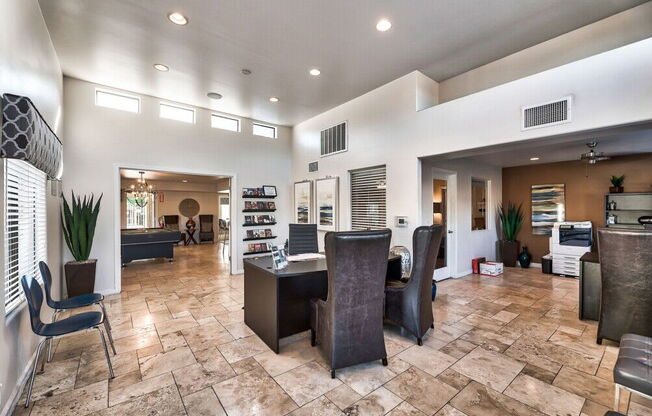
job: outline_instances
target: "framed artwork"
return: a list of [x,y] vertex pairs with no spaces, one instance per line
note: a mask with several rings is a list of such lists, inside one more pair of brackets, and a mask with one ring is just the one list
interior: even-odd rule
[[308,224],[313,222],[312,202],[313,198],[312,191],[312,181],[306,181],[296,182],[294,185],[294,222],[300,224]]
[[317,229],[325,231],[337,231],[338,227],[338,184],[338,177],[328,177],[330,178],[319,179],[315,181],[315,185],[317,220]]
[[266,196],[277,196],[277,191],[275,186],[269,185],[264,185],[262,189],[263,189],[263,195]]
[[531,190],[532,233],[534,235],[546,235],[550,236],[552,232],[553,223],[565,221],[565,184],[548,184],[546,185],[532,185]]

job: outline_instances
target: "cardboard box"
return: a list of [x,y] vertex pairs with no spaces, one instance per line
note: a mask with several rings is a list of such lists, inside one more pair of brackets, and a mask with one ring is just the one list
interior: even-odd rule
[[480,272],[480,264],[486,262],[486,258],[484,257],[480,257],[472,259],[472,270],[473,274],[479,274]]
[[486,276],[499,276],[503,274],[504,267],[502,262],[486,262],[480,264],[480,274]]

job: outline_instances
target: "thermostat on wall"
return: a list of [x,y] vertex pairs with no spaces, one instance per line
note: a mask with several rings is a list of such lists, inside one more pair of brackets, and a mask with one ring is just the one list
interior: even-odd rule
[[395,219],[395,226],[398,227],[407,227],[408,225],[407,216],[396,216]]

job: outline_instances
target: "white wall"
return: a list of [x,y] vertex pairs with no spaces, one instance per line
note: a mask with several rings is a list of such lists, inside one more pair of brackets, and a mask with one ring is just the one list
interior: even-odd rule
[[[33,102],[53,130],[61,137],[62,125],[61,121],[62,109],[62,77],[59,63],[37,1],[33,0],[0,0],[0,90],[0,94],[11,93],[30,97]],[[19,385],[23,381],[38,340],[32,333],[29,322],[29,315],[25,304],[6,317],[3,301],[0,305],[0,389],[0,414],[8,412],[16,398]],[[47,196],[48,260],[55,276],[54,289],[55,295],[59,294],[60,282],[57,277],[60,273],[61,234],[59,226],[59,198]]]
[[528,48],[443,81],[440,84],[440,102],[445,102],[527,76],[635,42],[652,37],[652,2],[648,2],[635,7]]
[[[340,229],[350,229],[348,170],[368,166],[387,164],[387,205],[388,225],[392,227],[394,215],[407,215],[410,226],[406,228],[393,228],[393,243],[411,247],[411,233],[421,222],[422,184],[420,158],[429,156],[499,144],[588,131],[607,127],[652,121],[652,38],[635,43],[455,100],[415,112],[417,72],[409,74],[355,99],[296,125],[293,136],[293,180],[334,175],[341,177],[340,204]],[[569,95],[574,97],[571,123],[526,131],[520,130],[520,110],[522,106],[544,102]],[[349,152],[319,159],[319,131],[343,120],[348,120]],[[308,173],[307,164],[315,159],[320,161],[318,173]]]
[[119,289],[119,254],[116,250],[119,224],[119,181],[116,175],[118,167],[200,174],[217,174],[233,176],[235,193],[232,199],[233,237],[233,268],[236,273],[242,270],[242,254],[245,244],[242,240],[243,229],[238,226],[243,219],[243,201],[239,196],[242,188],[276,184],[278,192],[276,216],[279,224],[275,225],[279,244],[285,240],[290,212],[292,186],[290,180],[290,128],[278,127],[278,140],[251,135],[251,120],[242,119],[242,132],[238,133],[210,128],[210,110],[197,109],[195,125],[158,118],[158,99],[142,95],[141,114],[135,114],[94,106],[94,93],[96,85],[72,78],[64,78],[64,91],[66,150],[64,154],[64,188],[67,195],[72,188],[77,193],[104,193],[104,198],[99,217],[91,256],[98,259],[96,289],[108,294]]

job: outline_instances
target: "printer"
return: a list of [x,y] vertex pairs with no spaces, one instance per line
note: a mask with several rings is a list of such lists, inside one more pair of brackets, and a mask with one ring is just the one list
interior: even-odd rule
[[564,276],[569,276],[578,277],[580,274],[580,258],[586,253],[591,251],[593,241],[592,224],[589,220],[582,222],[558,222],[554,223],[550,240],[550,251],[552,255],[552,273]]

